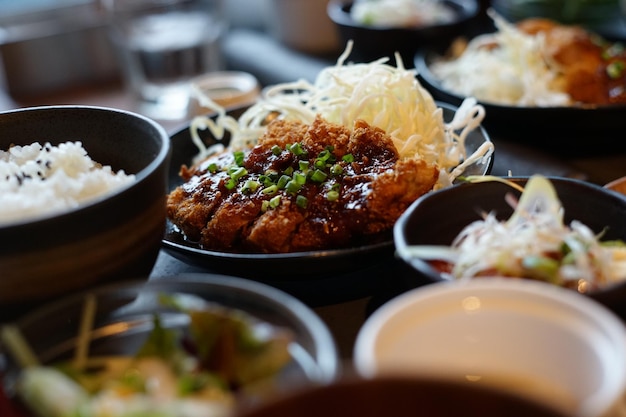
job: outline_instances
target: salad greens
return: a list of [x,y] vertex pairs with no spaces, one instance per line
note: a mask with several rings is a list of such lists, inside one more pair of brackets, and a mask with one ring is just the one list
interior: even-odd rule
[[[227,416],[232,413],[238,392],[251,385],[270,379],[292,360],[288,349],[293,336],[288,331],[255,321],[244,312],[215,306],[200,308],[181,307],[175,297],[163,295],[161,302],[176,308],[189,317],[189,326],[183,330],[165,327],[159,314],[153,315],[153,327],[139,349],[132,356],[89,357],[81,367],[77,366],[78,361],[66,361],[43,366],[31,358],[20,374],[16,386],[17,397],[38,417],[200,417]],[[5,339],[20,340],[15,334],[5,331]],[[13,346],[25,346],[16,341]]]

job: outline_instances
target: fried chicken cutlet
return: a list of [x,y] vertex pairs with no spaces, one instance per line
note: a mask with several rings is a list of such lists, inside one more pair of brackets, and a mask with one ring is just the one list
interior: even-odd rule
[[438,168],[419,159],[401,160],[391,138],[384,131],[361,120],[355,122],[352,130],[317,117],[310,126],[297,121],[273,120],[254,148],[241,153],[228,150],[191,167],[183,166],[179,174],[186,182],[169,193],[167,204],[168,219],[190,240],[209,250],[246,253],[280,253],[342,248],[377,242],[389,238],[395,221],[413,201],[433,188],[438,178]]

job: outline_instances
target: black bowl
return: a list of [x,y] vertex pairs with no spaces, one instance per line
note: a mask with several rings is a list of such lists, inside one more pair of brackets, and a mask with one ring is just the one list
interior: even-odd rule
[[[426,195],[413,203],[398,220],[394,229],[394,241],[397,248],[402,248],[412,245],[449,245],[462,229],[470,223],[481,219],[481,213],[494,211],[499,219],[508,219],[514,211],[504,199],[507,192],[519,197],[520,192],[505,184],[494,181],[481,183],[464,183]],[[578,220],[597,233],[604,231],[603,240],[620,239],[626,241],[626,199],[623,195],[594,184],[574,179],[555,177],[549,177],[564,208],[564,221],[567,225],[573,220]],[[588,293],[590,297],[604,304],[622,317],[626,317],[626,280]],[[435,269],[424,260],[416,258],[407,258],[403,260],[415,270],[415,274],[409,278],[409,285],[416,286],[446,280]],[[511,181],[524,185],[529,177],[510,177]]]
[[511,393],[482,386],[428,377],[385,376],[368,379],[353,377],[346,377],[339,381],[323,386],[313,387],[271,400],[261,406],[239,412],[235,417],[319,417],[343,417],[347,415],[365,417],[387,416],[392,417],[419,416],[442,417],[465,416],[470,417],[487,416],[496,417],[500,416],[515,417],[529,416],[542,417],[554,417],[565,416],[560,411],[548,406]]
[[154,266],[165,227],[165,204],[170,153],[170,140],[164,129],[155,122],[141,115],[117,109],[83,106],[48,106],[22,109],[0,113],[0,149],[7,150],[11,144],[20,145],[49,142],[53,145],[68,141],[80,141],[90,157],[98,163],[111,166],[114,171],[122,169],[128,174],[135,174],[136,181],[106,196],[58,214],[7,223],[0,226],[0,310],[20,308],[99,283],[115,279],[146,277]]
[[331,0],[328,4],[327,10],[330,18],[337,26],[342,41],[346,43],[350,40],[354,41],[353,50],[351,56],[351,60],[366,62],[385,57],[393,58],[396,51],[400,54],[406,68],[412,68],[415,52],[422,48],[440,46],[449,44],[451,40],[467,31],[474,18],[478,15],[479,8],[477,2],[472,0],[443,0],[442,2],[452,8],[457,13],[457,18],[449,23],[412,28],[382,27],[376,27],[366,26],[354,21],[350,14],[352,1]]
[[[242,312],[263,323],[285,329],[293,335],[290,348],[291,360],[261,392],[241,397],[240,401],[255,403],[267,397],[310,384],[324,384],[336,379],[341,367],[335,342],[327,326],[313,311],[290,295],[269,286],[236,277],[197,273],[163,277],[156,280],[142,281],[134,280],[100,286],[37,308],[12,323],[42,364],[47,365],[75,357],[87,297],[93,297],[95,308],[90,334],[89,356],[106,357],[135,354],[153,329],[153,319],[156,314],[165,328],[180,332],[189,326],[187,315],[160,302],[160,295],[179,296],[190,301],[192,305],[200,303]],[[0,387],[0,412],[9,406],[8,402],[14,395],[15,381],[21,370],[19,363],[8,346],[0,342],[0,374],[3,378],[0,382],[7,396],[3,398]]]
[[[478,100],[485,109],[486,115],[483,123],[494,139],[503,139],[525,144],[551,152],[562,154],[579,155],[599,154],[621,150],[626,150],[626,143],[617,133],[626,130],[626,105],[533,107],[529,106],[508,106]],[[437,100],[457,106],[466,98],[445,89],[440,81],[428,68],[434,60],[443,58],[442,50],[430,49],[417,52],[414,59],[419,81],[432,95]]]

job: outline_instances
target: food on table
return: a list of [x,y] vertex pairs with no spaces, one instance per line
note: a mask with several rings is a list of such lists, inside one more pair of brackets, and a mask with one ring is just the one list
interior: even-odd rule
[[[231,415],[235,406],[238,394],[272,378],[291,361],[289,345],[292,339],[291,332],[257,320],[243,311],[225,308],[217,305],[183,306],[179,301],[188,296],[163,295],[164,303],[170,303],[188,316],[188,327],[184,330],[168,328],[156,314],[153,320],[154,326],[137,352],[131,356],[92,357],[82,358],[78,355],[72,360],[46,365],[31,363],[22,370],[16,383],[17,396],[27,408],[40,417],[127,417],[148,416],[171,417],[214,417]],[[4,330],[4,340],[17,346],[20,339],[15,332]],[[80,334],[77,340],[85,341]],[[77,352],[85,351],[78,346]]]
[[182,176],[186,183],[173,191],[168,198],[168,216],[190,240],[199,242],[204,248],[226,251],[280,253],[347,247],[376,242],[386,236],[397,219],[413,201],[433,188],[438,176],[437,166],[415,158],[401,160],[391,138],[380,129],[371,127],[365,121],[356,121],[353,130],[318,118],[310,126],[298,121],[273,120],[256,146],[249,152],[239,154],[228,152],[211,157],[191,169],[183,167]]
[[626,50],[621,43],[611,42],[581,27],[565,25],[543,18],[529,18],[512,25],[492,12],[497,32],[477,36],[469,41],[459,40],[452,45],[450,54],[434,61],[430,66],[430,71],[440,82],[443,88],[464,97],[472,96],[480,101],[513,106],[587,106],[621,104],[626,103]]
[[[406,251],[405,256],[427,260],[447,279],[462,280],[485,276],[497,276],[534,279],[574,289],[582,293],[588,292],[613,283],[626,280],[626,244],[622,241],[601,241],[602,233],[597,234],[582,222],[574,220],[568,225],[563,223],[564,209],[550,181],[537,174],[528,181],[518,202],[511,201],[511,196],[507,195],[507,200],[515,209],[511,217],[505,221],[498,220],[493,212],[485,213],[482,219],[467,225],[456,237],[450,246],[415,245],[400,249]],[[517,188],[516,184],[503,180]]]
[[350,10],[350,14],[353,20],[365,25],[375,27],[393,27],[404,28],[419,27],[449,23],[455,19],[456,15],[455,10],[443,2],[438,0],[356,0],[353,4]]
[[47,142],[42,144],[37,142],[24,146],[12,146],[7,151],[0,150],[0,223],[23,220],[49,214],[59,213],[75,208],[84,203],[114,191],[134,181],[134,175],[126,173],[122,170],[114,173],[110,166],[103,166],[90,158],[80,142],[67,142],[54,146]]
[[[200,242],[203,247],[224,251],[270,253],[348,247],[375,240],[385,233],[390,233],[394,221],[413,200],[432,189],[447,186],[470,164],[490,156],[494,144],[486,142],[472,155],[466,155],[465,139],[469,132],[478,127],[484,115],[484,109],[468,99],[456,112],[452,121],[444,123],[442,109],[437,107],[432,97],[418,82],[413,71],[404,70],[400,60],[397,68],[387,65],[385,59],[366,64],[343,64],[351,49],[347,49],[336,65],[323,70],[313,85],[305,81],[277,85],[268,89],[264,98],[252,106],[237,119],[226,114],[225,110],[208,99],[203,105],[216,110],[217,118],[197,117],[191,124],[191,134],[200,151],[190,168],[183,166],[180,171],[185,182],[170,193],[168,200],[168,217],[191,241]],[[221,143],[207,148],[200,139],[198,131],[208,127],[216,138],[221,138],[227,130],[232,138],[226,147]]]

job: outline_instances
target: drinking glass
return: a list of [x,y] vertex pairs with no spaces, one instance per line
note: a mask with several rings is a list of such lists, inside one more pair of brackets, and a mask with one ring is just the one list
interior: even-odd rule
[[114,46],[118,54],[122,71],[128,87],[138,101],[137,111],[149,117],[159,120],[170,120],[183,119],[187,116],[189,103],[189,81],[197,76],[220,69],[222,65],[221,40],[228,27],[224,17],[222,0],[101,0],[109,21],[109,31]]

